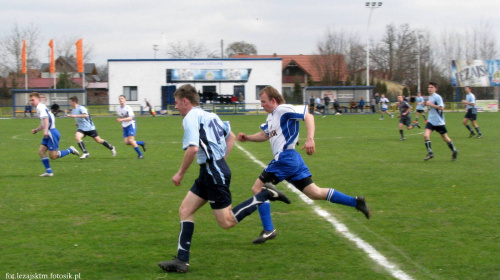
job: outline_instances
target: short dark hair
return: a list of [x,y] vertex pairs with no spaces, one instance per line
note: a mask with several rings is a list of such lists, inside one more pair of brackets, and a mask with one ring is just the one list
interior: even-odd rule
[[184,98],[188,99],[193,106],[199,106],[200,104],[200,97],[195,87],[189,84],[185,84],[178,88],[174,93],[174,97],[176,98],[180,98],[180,99]]
[[68,99],[74,102],[78,103],[78,98],[75,96],[73,96]]
[[282,104],[286,103],[285,99],[284,98],[274,87],[270,86],[266,86],[265,88],[260,91],[259,96],[260,96],[265,93],[268,96],[269,100],[275,99],[279,105]]
[[436,89],[437,87],[437,83],[433,82],[429,82],[429,85],[431,85],[435,87]]

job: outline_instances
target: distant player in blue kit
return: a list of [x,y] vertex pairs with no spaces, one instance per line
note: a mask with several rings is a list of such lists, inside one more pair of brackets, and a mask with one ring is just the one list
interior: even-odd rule
[[418,92],[417,95],[416,99],[415,97],[416,109],[416,115],[415,122],[418,122],[419,120],[419,116],[422,115],[422,118],[423,116],[425,122],[427,122],[427,119],[425,113],[425,101],[423,97],[422,96],[421,92]]
[[138,146],[142,146],[144,153],[146,150],[146,141],[135,141],[136,127],[135,116],[133,111],[131,107],[126,104],[126,98],[124,95],[120,95],[119,98],[120,107],[117,108],[117,113],[119,117],[116,121],[121,122],[123,132],[124,142],[126,145],[130,145],[134,148],[138,155],[137,159],[143,159],[144,157]]
[[406,138],[404,137],[403,126],[407,126],[407,130],[413,129],[416,125],[419,129],[421,127],[420,126],[418,122],[411,124],[411,117],[410,115],[412,107],[407,101],[405,101],[403,96],[400,95],[396,98],[398,98],[398,108],[400,113],[399,118],[400,118],[399,123],[400,140],[405,140]]
[[478,134],[477,138],[482,138],[482,134],[479,127],[477,123],[477,109],[475,105],[476,101],[475,96],[471,91],[471,87],[467,86],[465,87],[466,95],[466,99],[462,100],[462,104],[466,104],[466,109],[467,111],[465,117],[464,115],[463,123],[470,133],[469,138],[474,136],[476,135],[468,123],[470,121],[474,127]]
[[179,211],[181,226],[178,242],[177,256],[174,260],[158,263],[160,267],[169,272],[187,272],[189,265],[190,250],[191,242],[194,231],[194,213],[208,202],[218,223],[222,228],[227,229],[235,226],[247,216],[253,213],[259,205],[268,200],[279,200],[286,203],[290,203],[287,197],[270,184],[263,187],[261,191],[249,199],[231,209],[232,200],[230,190],[231,172],[225,160],[234,145],[235,136],[231,131],[229,122],[223,122],[216,114],[207,112],[200,108],[200,98],[194,86],[187,84],[178,88],[174,94],[176,107],[183,118],[184,135],[182,144],[185,151],[184,158],[178,171],[172,178],[174,185],[179,186],[187,170],[196,158],[200,167],[199,176],[194,183],[182,202]]
[[[266,122],[259,127],[263,130],[249,136],[244,133],[238,133],[238,141],[263,142],[269,140],[274,158],[263,171],[252,187],[254,194],[260,192],[266,183],[277,184],[285,179],[310,198],[316,200],[326,200],[331,202],[353,207],[360,211],[369,219],[371,214],[364,197],[351,197],[331,188],[320,188],[313,182],[311,173],[300,155],[295,149],[299,135],[299,122],[304,120],[306,127],[307,139],[302,149],[306,149],[307,155],[312,155],[316,152],[314,138],[315,129],[314,116],[308,113],[306,105],[296,106],[285,104],[284,98],[275,88],[267,86],[260,93],[260,99],[261,105],[268,114]],[[272,222],[270,204],[264,202],[259,208],[263,229],[259,237],[252,242],[257,244],[275,238],[277,234]]]
[[82,140],[85,136],[89,136],[93,138],[97,143],[101,144],[107,148],[111,151],[113,157],[117,155],[114,146],[110,145],[107,141],[100,138],[97,132],[91,116],[88,111],[86,107],[78,104],[78,98],[75,96],[69,98],[69,105],[73,108],[69,117],[75,118],[76,124],[78,128],[75,134],[75,138],[83,154],[80,158],[82,159],[87,158],[90,156]]
[[433,82],[429,82],[428,88],[429,98],[424,104],[429,107],[428,117],[428,121],[425,128],[424,137],[425,145],[427,149],[428,153],[425,159],[426,161],[433,158],[434,154],[431,147],[431,143],[430,138],[432,131],[437,131],[441,136],[444,142],[445,141],[452,152],[452,161],[455,161],[457,158],[458,152],[455,147],[452,140],[448,135],[447,130],[445,124],[444,109],[444,105],[442,97],[437,93],[437,84]]
[[[42,162],[46,170],[47,171],[39,176],[42,177],[52,177],[54,174],[50,165],[49,158],[55,160],[55,159],[63,157],[71,153],[72,154],[79,155],[78,151],[72,146],[65,150],[59,151],[59,144],[60,134],[55,125],[55,118],[53,114],[44,104],[40,103],[40,96],[36,91],[29,94],[31,106],[36,107],[37,113],[40,119],[41,123],[37,128],[30,130],[34,135],[39,131],[43,130],[44,137],[43,138],[39,150],[39,154],[42,160]],[[46,154],[48,149],[49,153],[49,157]]]

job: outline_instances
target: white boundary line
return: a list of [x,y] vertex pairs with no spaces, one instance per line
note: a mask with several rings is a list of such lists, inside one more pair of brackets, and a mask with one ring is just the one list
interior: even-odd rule
[[[313,206],[313,210],[320,216],[324,218],[333,225],[334,228],[344,237],[354,243],[357,247],[361,249],[373,260],[389,272],[393,276],[397,279],[404,280],[413,280],[413,278],[400,269],[399,269],[397,265],[391,262],[373,247],[355,234],[349,231],[346,225],[342,223],[320,207],[315,205],[314,201],[309,198],[290,184],[286,183],[285,185],[296,194],[307,204]],[[266,168],[265,164],[257,159],[250,153],[235,142],[235,146],[245,153],[249,158],[263,168]]]

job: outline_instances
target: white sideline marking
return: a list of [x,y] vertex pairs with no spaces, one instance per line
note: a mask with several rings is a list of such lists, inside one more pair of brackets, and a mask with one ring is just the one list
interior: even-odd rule
[[[393,276],[397,279],[404,280],[413,280],[413,278],[400,269],[396,264],[392,263],[372,246],[359,237],[355,234],[349,231],[346,225],[342,223],[320,207],[315,205],[314,201],[298,190],[289,183],[285,182],[285,186],[295,193],[307,204],[313,206],[314,211],[320,216],[324,218],[331,223],[338,232],[343,236],[354,243],[357,247],[361,249],[373,260],[388,271]],[[235,142],[235,146],[245,153],[249,158],[263,168],[266,168],[265,164],[257,159],[250,153]]]

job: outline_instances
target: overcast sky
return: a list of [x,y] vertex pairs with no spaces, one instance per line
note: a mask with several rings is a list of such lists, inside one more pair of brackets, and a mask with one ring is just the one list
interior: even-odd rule
[[[105,65],[108,59],[133,59],[154,57],[153,45],[159,45],[158,58],[165,58],[165,46],[176,42],[192,40],[203,43],[208,49],[219,52],[222,39],[226,48],[230,42],[245,41],[256,45],[259,54],[313,54],[318,40],[322,38],[328,28],[339,28],[359,35],[361,42],[366,43],[367,25],[370,10],[364,6],[366,1],[354,0],[249,0],[245,1],[229,0],[187,0],[183,1],[155,0],[132,1],[126,0],[74,0],[70,1],[50,0],[4,0],[0,12],[0,38],[7,36],[16,22],[22,28],[32,23],[39,28],[42,41],[40,48],[40,59],[46,63],[41,55],[47,51],[49,39],[54,39],[57,49],[57,40],[64,38],[83,38],[83,43],[93,45],[92,61],[98,65]],[[371,37],[377,40],[382,37],[386,25],[393,23],[397,25],[408,23],[411,28],[419,28],[431,31],[436,36],[446,30],[462,30],[480,25],[481,21],[488,21],[493,27],[494,36],[499,43],[500,37],[500,29],[498,25],[500,6],[499,2],[494,0],[391,0],[383,2],[382,7],[373,10],[370,31]]]

